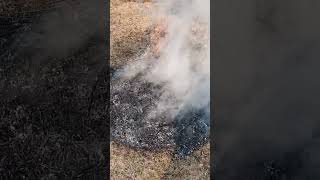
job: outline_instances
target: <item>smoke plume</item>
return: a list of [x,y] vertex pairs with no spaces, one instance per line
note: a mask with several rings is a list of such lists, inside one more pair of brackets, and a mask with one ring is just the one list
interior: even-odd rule
[[[179,108],[189,105],[196,108],[207,108],[210,101],[210,57],[209,28],[210,22],[209,5],[210,1],[206,0],[206,1],[195,0],[186,2],[176,1],[162,1],[157,2],[160,7],[160,10],[158,16],[163,17],[168,17],[166,42],[163,48],[159,59],[147,78],[151,81],[157,83],[165,83],[166,90],[172,92],[180,103],[175,105]],[[163,101],[167,102],[166,96],[163,96]]]

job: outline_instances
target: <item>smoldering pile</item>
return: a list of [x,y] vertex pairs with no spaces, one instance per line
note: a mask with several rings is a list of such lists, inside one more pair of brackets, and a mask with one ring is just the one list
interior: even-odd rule
[[[198,109],[186,106],[180,110],[173,116],[167,111],[154,112],[157,107],[161,97],[165,93],[164,86],[150,82],[144,78],[148,69],[152,67],[154,63],[150,62],[147,66],[145,71],[137,73],[137,74],[129,78],[125,77],[122,70],[115,71],[112,75],[110,96],[111,104],[110,109],[111,131],[112,140],[137,148],[141,148],[151,150],[157,150],[165,148],[175,148],[177,153],[183,155],[191,153],[195,149],[208,141],[209,133],[209,112],[204,109]],[[172,104],[179,100],[172,94],[167,94],[166,96],[170,99]]]
[[172,146],[174,142],[172,137],[174,132],[173,127],[172,120],[169,120],[166,114],[161,114],[153,118],[148,118],[148,112],[155,108],[160,98],[161,90],[161,86],[146,81],[143,78],[144,73],[140,73],[131,78],[127,79],[122,77],[120,74],[114,74],[111,83],[111,109],[110,114],[112,128],[111,131],[112,136],[117,140],[124,143],[136,147],[147,148],[151,149],[154,148],[168,147]]

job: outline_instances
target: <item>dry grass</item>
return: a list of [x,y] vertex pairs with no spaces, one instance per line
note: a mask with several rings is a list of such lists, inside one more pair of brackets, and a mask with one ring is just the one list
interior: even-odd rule
[[169,166],[171,161],[171,156],[169,152],[146,152],[139,150],[133,150],[123,146],[111,142],[110,148],[111,160],[110,158],[111,180],[138,179],[142,179],[140,180],[147,179],[145,180],[159,179],[162,177],[166,170]]
[[111,58],[110,63],[112,67],[118,67],[127,63],[127,61],[136,55],[137,56],[144,52],[150,43],[150,37],[149,35],[153,25],[152,21],[150,17],[146,15],[151,8],[151,3],[145,3],[127,2],[119,3],[119,1],[112,1],[111,5],[110,18],[110,26],[111,32],[110,36]]
[[179,179],[184,180],[188,179],[193,180],[205,180],[210,179],[210,145],[208,144],[196,151],[190,156],[188,156],[184,159],[177,160],[172,163],[168,169],[164,176],[164,179]]
[[120,5],[127,2],[135,2],[139,3],[152,2],[152,0],[112,0],[110,1],[111,5],[111,6],[115,6]]
[[183,159],[173,159],[171,151],[163,152],[148,152],[140,150],[134,150],[124,146],[113,143],[112,142],[110,146],[111,162],[110,160],[111,178],[112,180],[135,179],[143,180],[146,179],[150,180],[167,179],[188,179],[205,180],[210,179],[210,145],[208,144],[196,151],[191,155]]

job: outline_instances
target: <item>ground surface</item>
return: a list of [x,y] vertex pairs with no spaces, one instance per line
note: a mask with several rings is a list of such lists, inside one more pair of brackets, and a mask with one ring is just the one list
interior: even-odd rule
[[[111,179],[195,179],[209,179],[210,175],[209,174],[210,145],[207,144],[186,157],[181,159],[174,157],[174,149],[168,149],[156,151],[148,151],[131,148],[127,146],[112,142],[110,146],[111,158]],[[154,25],[150,18],[145,14],[152,6],[150,2],[144,3],[140,1],[111,0],[111,45],[115,46],[112,47],[111,66],[115,68],[130,63],[129,59],[132,59],[142,51],[152,46],[152,39],[159,39],[153,36],[152,31],[154,31]]]
[[184,159],[175,159],[171,154],[170,150],[155,152],[139,150],[135,150],[115,143],[111,143],[110,147],[111,157],[111,161],[110,165],[111,171],[111,179],[120,179],[118,180],[127,179],[180,179],[205,180],[210,179],[209,168],[210,170],[210,164],[209,160],[210,148],[209,144],[206,145],[193,153],[192,155],[188,156]]

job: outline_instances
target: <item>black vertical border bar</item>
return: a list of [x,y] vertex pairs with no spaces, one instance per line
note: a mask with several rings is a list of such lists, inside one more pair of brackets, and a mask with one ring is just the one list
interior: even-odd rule
[[215,150],[216,148],[215,135],[214,131],[216,130],[215,121],[216,121],[215,117],[214,94],[214,77],[215,79],[214,73],[213,62],[215,58],[214,56],[215,54],[214,44],[215,34],[215,17],[216,13],[215,8],[216,0],[212,0],[210,3],[210,122],[210,172],[210,179],[215,179],[214,177],[215,167]]
[[106,163],[107,169],[106,167],[107,174],[106,172],[107,177],[104,178],[106,179],[110,179],[110,131],[110,106],[110,0],[104,0],[104,11],[103,18],[105,23],[104,25],[105,39],[105,55],[107,67],[107,74],[106,72],[107,78],[107,83],[106,83],[108,87],[107,88],[109,91],[106,96],[108,97],[106,97],[108,104],[108,108],[107,119],[105,119],[109,122],[107,123],[109,127],[108,128],[109,130],[107,138],[107,142],[109,143],[106,148],[106,152],[107,151],[105,156],[107,161]]

